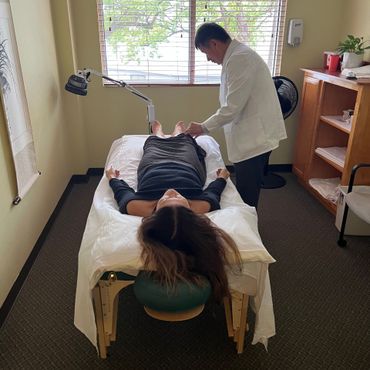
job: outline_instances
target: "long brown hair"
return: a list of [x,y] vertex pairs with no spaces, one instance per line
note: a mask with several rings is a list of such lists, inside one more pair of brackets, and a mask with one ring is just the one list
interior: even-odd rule
[[214,298],[219,302],[224,297],[229,295],[228,282],[226,272],[226,268],[241,270],[241,258],[234,240],[224,231],[212,223],[208,216],[195,214],[192,210],[181,206],[168,206],[160,209],[150,216],[143,219],[142,223],[138,230],[138,238],[142,248],[141,258],[144,264],[144,269],[155,270],[156,277],[164,284],[173,288],[177,280],[187,281],[198,285],[202,284],[199,275],[207,277],[211,284]]

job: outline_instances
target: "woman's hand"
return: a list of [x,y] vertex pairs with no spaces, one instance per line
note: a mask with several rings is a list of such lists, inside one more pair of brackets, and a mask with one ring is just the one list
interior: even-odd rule
[[219,168],[216,173],[217,174],[217,178],[224,178],[226,180],[228,179],[230,175],[229,171],[225,168]]
[[110,180],[113,178],[118,178],[120,174],[120,171],[118,170],[114,170],[112,166],[107,170],[105,172],[106,175],[109,181]]

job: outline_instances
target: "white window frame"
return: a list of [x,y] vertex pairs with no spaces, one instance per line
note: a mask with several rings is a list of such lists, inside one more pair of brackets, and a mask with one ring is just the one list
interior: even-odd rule
[[[143,82],[139,80],[126,79],[121,76],[118,71],[118,66],[116,72],[108,68],[107,47],[107,43],[106,30],[110,28],[104,24],[104,16],[103,12],[104,0],[97,0],[98,25],[99,29],[100,51],[102,67],[102,73],[120,80],[124,80],[132,85],[141,86],[165,85],[176,86],[185,86],[218,85],[220,81],[214,82],[200,83],[195,81],[195,56],[196,50],[194,44],[196,29],[196,16],[195,12],[197,0],[189,0],[189,21],[190,25],[189,30],[188,61],[187,59],[188,67],[188,79],[184,82],[180,82],[176,80],[171,81],[159,82],[153,81],[148,78]],[[273,26],[275,31],[271,34],[270,46],[269,48],[268,57],[263,57],[270,69],[272,75],[279,75],[280,71],[283,45],[285,21],[286,16],[287,0],[264,0],[277,3],[278,10],[276,16],[272,19],[274,24]],[[145,67],[142,73],[149,73],[151,67],[147,67],[149,72],[145,72]],[[217,71],[217,66],[213,65],[213,69]],[[104,81],[104,83],[110,85],[109,81]],[[206,19],[204,21],[214,21]],[[245,0],[249,2],[254,0]],[[231,31],[230,36],[233,38]],[[206,60],[205,55],[203,60]],[[212,62],[206,62],[212,64]]]

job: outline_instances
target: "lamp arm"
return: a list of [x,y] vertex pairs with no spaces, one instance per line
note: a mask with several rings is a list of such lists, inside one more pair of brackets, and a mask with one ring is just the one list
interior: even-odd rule
[[151,131],[151,125],[155,120],[155,109],[152,100],[130,85],[125,82],[121,80],[116,80],[105,75],[100,72],[93,69],[86,68],[82,71],[80,70],[76,73],[83,75],[88,81],[90,74],[100,77],[122,87],[123,87],[146,102],[147,104],[147,116],[149,125],[148,129],[150,135]]
[[90,75],[92,74],[101,78],[109,81],[118,86],[123,87],[133,94],[146,102],[147,106],[147,117],[149,125],[149,135],[151,132],[151,125],[155,120],[155,109],[152,100],[133,87],[121,80],[116,80],[110,77],[104,75],[100,72],[89,68],[85,68],[82,70],[78,70],[76,74],[69,77],[67,84],[65,85],[65,89],[70,92],[79,95],[85,96],[87,93],[87,87],[89,80]]
[[95,70],[86,68],[82,72],[86,77],[87,79],[91,73],[92,74],[102,78],[127,89],[129,91],[135,95],[146,101],[149,105],[153,105],[152,100],[133,87],[127,83],[121,80],[116,80],[103,74],[102,73]]

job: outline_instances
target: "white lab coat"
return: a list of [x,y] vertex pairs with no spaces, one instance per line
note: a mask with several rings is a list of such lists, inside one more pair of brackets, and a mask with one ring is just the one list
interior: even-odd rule
[[252,49],[236,40],[232,40],[224,56],[222,67],[220,91],[219,97],[220,107],[215,114],[202,123],[210,131],[220,127],[224,128],[228,155],[230,162],[237,163],[249,159],[272,150],[278,147],[279,141],[287,137],[280,106],[275,88],[269,69],[261,57]]

